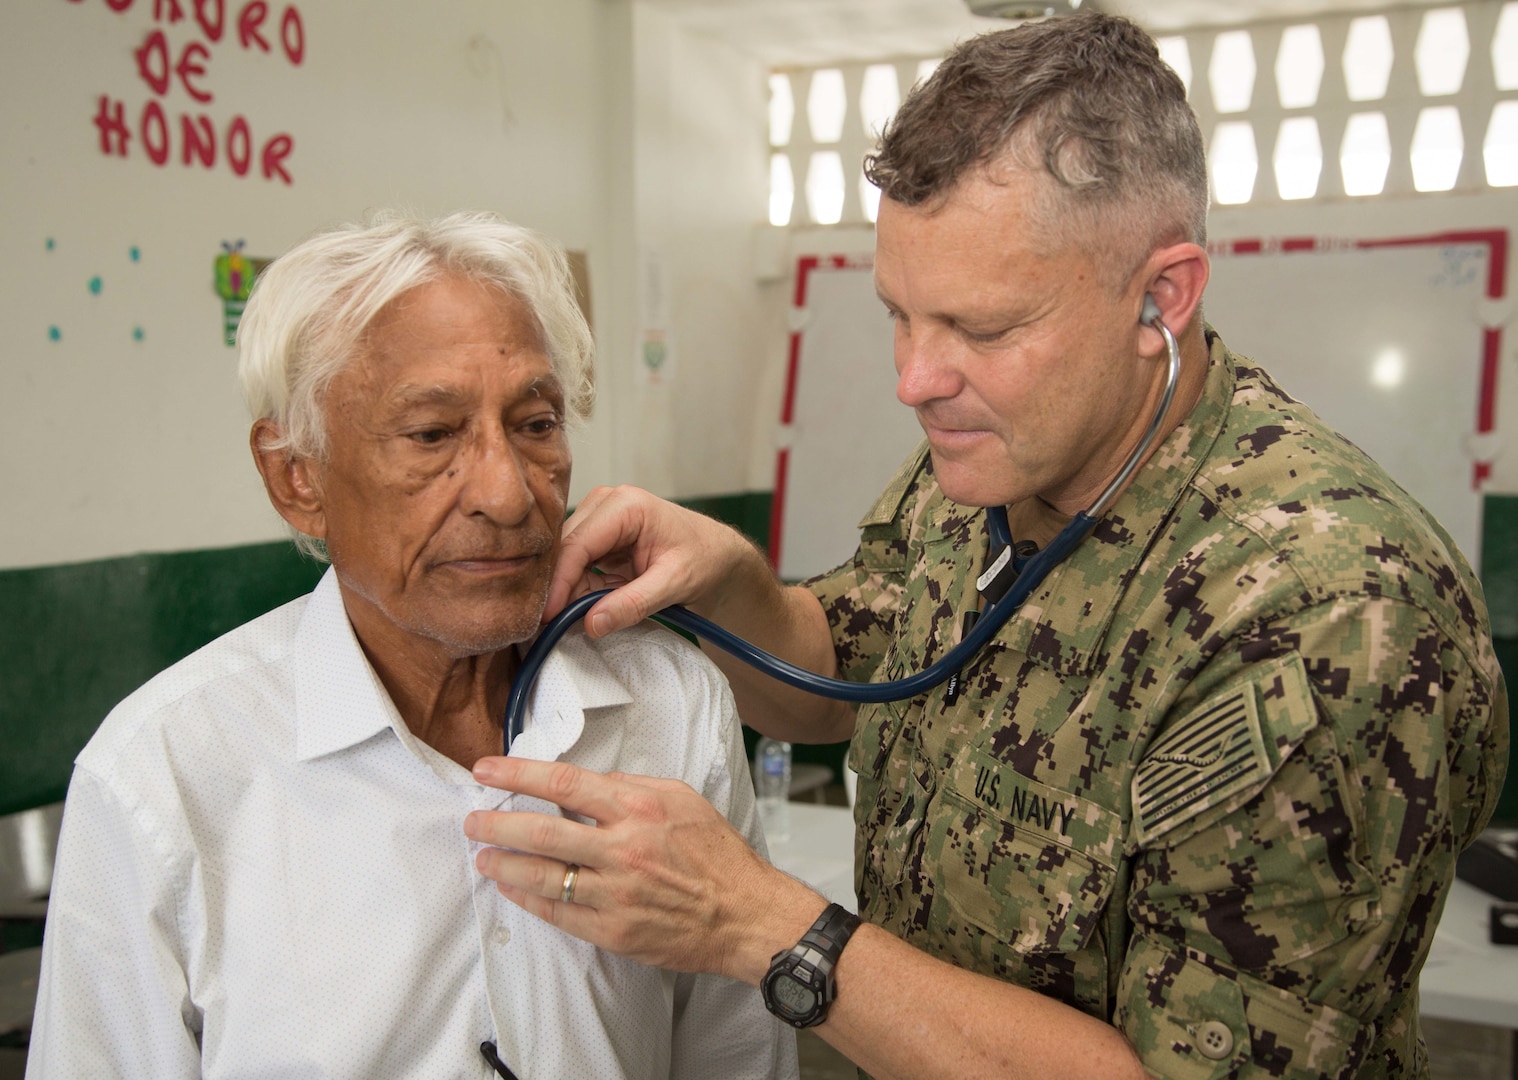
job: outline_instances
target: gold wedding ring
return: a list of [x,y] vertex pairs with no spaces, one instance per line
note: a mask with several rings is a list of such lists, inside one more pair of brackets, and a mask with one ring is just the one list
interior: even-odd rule
[[562,884],[560,900],[565,903],[574,903],[573,896],[577,881],[580,868],[578,864],[567,864]]

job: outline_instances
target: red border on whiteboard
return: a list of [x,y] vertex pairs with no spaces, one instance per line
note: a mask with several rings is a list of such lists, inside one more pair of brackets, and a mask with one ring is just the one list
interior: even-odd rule
[[[1318,237],[1298,237],[1263,239],[1240,239],[1209,244],[1209,253],[1222,256],[1235,255],[1380,249],[1389,247],[1483,245],[1489,250],[1485,295],[1490,299],[1505,298],[1509,235],[1506,229],[1479,230],[1459,230],[1416,236],[1350,240]],[[1484,327],[1479,390],[1474,428],[1479,435],[1494,431],[1500,363],[1502,328]],[[1472,487],[1478,491],[1490,475],[1490,463],[1476,462],[1473,466]]]
[[873,257],[868,255],[836,255],[832,256],[805,256],[798,258],[792,308],[793,313],[780,421],[783,445],[777,451],[775,479],[771,508],[768,549],[768,555],[771,567],[779,571],[789,460],[789,430],[794,418],[802,338],[810,274],[820,270],[865,269],[873,267]]

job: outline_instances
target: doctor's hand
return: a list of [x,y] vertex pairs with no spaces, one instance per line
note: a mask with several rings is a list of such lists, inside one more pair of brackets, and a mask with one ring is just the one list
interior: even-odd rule
[[[476,856],[477,869],[509,900],[542,919],[594,945],[646,964],[677,971],[721,974],[758,985],[774,953],[795,943],[827,905],[821,895],[760,859],[728,821],[691,787],[678,781],[616,773],[601,775],[567,764],[488,756],[475,764],[473,777],[482,784],[548,801],[595,822],[587,825],[558,816],[526,812],[476,811],[466,817],[463,830],[470,839],[488,845]],[[563,900],[570,866],[578,866],[570,901]]]
[[684,604],[704,615],[713,616],[728,588],[757,584],[766,588],[764,579],[772,577],[763,556],[739,532],[722,523],[629,486],[595,488],[584,497],[564,525],[562,544],[543,616],[544,623],[581,595],[613,586],[617,590],[597,603],[584,619],[587,633],[594,639],[633,625],[670,604]]

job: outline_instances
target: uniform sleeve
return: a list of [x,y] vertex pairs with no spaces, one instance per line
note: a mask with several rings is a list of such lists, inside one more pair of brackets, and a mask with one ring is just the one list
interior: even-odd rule
[[[742,982],[715,975],[680,974],[675,983],[675,1020],[671,1059],[671,1080],[704,1080],[718,1076],[735,1080],[793,1080],[799,1075],[794,1031],[767,1012],[758,990]],[[691,717],[692,731],[710,731],[713,736],[710,770],[700,793],[740,831],[754,850],[767,857],[735,704],[725,681],[708,664],[711,689],[705,709],[718,715]]]
[[1417,1075],[1427,1067],[1417,1029],[1417,975],[1428,952],[1453,873],[1455,855],[1486,824],[1499,793],[1506,754],[1506,692],[1493,658],[1456,646],[1426,612],[1401,600],[1358,597],[1323,603],[1229,643],[1191,683],[1202,691],[1179,706],[1144,755],[1133,781],[1133,877],[1128,906],[1134,930],[1119,977],[1115,1018],[1151,1071],[1170,1078],[1353,1076],[1364,1066],[1376,1075]]
[[130,813],[95,775],[76,767],[67,797],[48,908],[38,998],[28,1054],[27,1077],[55,1079],[107,1076],[153,1080],[201,1076],[196,1013],[190,1001],[179,937],[176,891],[168,861],[135,824]]
[[853,681],[868,681],[875,674],[895,634],[896,617],[909,567],[910,530],[922,498],[923,477],[931,471],[925,441],[904,464],[860,524],[861,542],[851,558],[835,568],[802,583],[819,599],[830,625],[840,677]]

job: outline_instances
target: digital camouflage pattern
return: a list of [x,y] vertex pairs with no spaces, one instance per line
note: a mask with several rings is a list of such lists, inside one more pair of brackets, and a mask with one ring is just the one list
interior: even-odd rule
[[[1505,770],[1508,708],[1478,582],[1447,534],[1381,469],[1209,332],[1210,369],[1202,399],[1087,538],[966,670],[956,695],[942,687],[909,702],[862,707],[849,761],[858,772],[856,882],[864,917],[940,959],[1049,994],[1121,1028],[1152,1072],[1164,1077],[1422,1076],[1429,1072],[1418,1025],[1417,980],[1453,874],[1455,857],[1489,819]],[[810,584],[829,614],[842,673],[853,679],[890,679],[925,668],[958,638],[988,546],[982,512],[945,499],[921,450],[866,518],[855,558]]]

